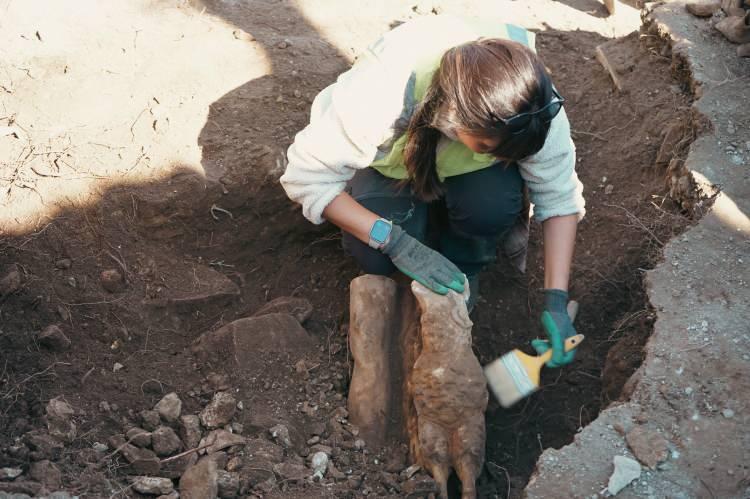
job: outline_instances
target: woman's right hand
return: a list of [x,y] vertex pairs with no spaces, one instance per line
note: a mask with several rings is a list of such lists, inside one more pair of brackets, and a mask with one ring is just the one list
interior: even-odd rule
[[464,293],[465,276],[458,267],[438,252],[428,247],[411,236],[397,225],[393,225],[389,239],[382,249],[383,253],[390,257],[392,262],[401,272],[437,293],[445,296],[452,289],[459,293]]

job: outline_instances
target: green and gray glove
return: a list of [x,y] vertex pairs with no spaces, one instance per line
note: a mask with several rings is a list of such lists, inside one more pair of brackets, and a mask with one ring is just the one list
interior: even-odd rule
[[437,251],[433,250],[420,242],[398,226],[393,224],[388,242],[383,247],[381,251],[390,258],[393,263],[401,272],[437,293],[443,295],[447,294],[450,289],[462,294],[464,290],[464,276],[460,269]]
[[558,289],[544,289],[545,308],[541,316],[541,322],[550,341],[538,339],[532,340],[531,344],[539,355],[545,354],[551,346],[553,352],[552,359],[546,363],[547,367],[560,367],[573,361],[575,354],[575,349],[565,353],[564,344],[566,338],[577,335],[567,310],[568,295],[566,291]]

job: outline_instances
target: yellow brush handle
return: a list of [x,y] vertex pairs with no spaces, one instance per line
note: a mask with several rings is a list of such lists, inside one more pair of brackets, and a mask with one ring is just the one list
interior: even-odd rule
[[[579,334],[566,338],[564,345],[566,353],[567,352],[575,348],[583,341],[585,335]],[[549,350],[540,356],[537,357],[538,363],[540,367],[550,360],[551,360],[553,354],[552,347]]]

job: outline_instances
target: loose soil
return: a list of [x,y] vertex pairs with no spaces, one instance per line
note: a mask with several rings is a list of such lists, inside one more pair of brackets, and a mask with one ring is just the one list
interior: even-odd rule
[[[197,366],[189,348],[197,335],[249,315],[276,296],[299,296],[311,300],[315,311],[305,325],[320,349],[287,356],[259,356],[250,376],[230,379],[235,397],[248,407],[236,417],[247,435],[262,435],[278,421],[288,425],[302,455],[314,427],[327,422],[335,408],[345,406],[350,363],[346,345],[348,283],[359,272],[340,247],[340,235],[329,225],[316,227],[306,222],[273,179],[261,185],[246,169],[271,160],[262,145],[287,145],[295,132],[304,126],[309,101],[293,99],[293,89],[310,97],[334,79],[347,63],[329,46],[303,47],[276,45],[276,33],[295,30],[281,16],[259,8],[252,19],[233,17],[271,51],[294,50],[311,65],[320,62],[318,70],[301,79],[292,65],[276,62],[273,78],[239,87],[213,104],[200,138],[209,183],[187,170],[164,182],[148,184],[117,182],[96,206],[63,211],[32,233],[0,239],[0,266],[21,269],[22,289],[0,300],[0,465],[27,467],[30,461],[9,449],[28,431],[42,427],[46,401],[61,394],[75,408],[78,436],[59,460],[65,490],[87,497],[108,497],[127,487],[125,462],[115,456],[106,460],[90,448],[138,420],[137,412],[151,408],[165,392],[176,391],[183,400],[183,413],[198,413],[214,393],[205,376],[221,366]],[[578,173],[585,186],[588,213],[580,225],[570,294],[582,304],[576,328],[587,337],[571,367],[544,371],[544,389],[508,411],[491,402],[487,415],[487,466],[479,485],[483,497],[519,496],[543,448],[563,446],[607,404],[617,399],[627,378],[638,366],[654,317],[644,293],[642,275],[658,260],[661,246],[691,222],[667,194],[664,167],[654,166],[665,128],[679,122],[686,137],[694,135],[688,90],[671,73],[668,49],[646,36],[631,35],[625,42],[633,56],[624,76],[626,91],[615,92],[610,77],[594,57],[594,47],[607,40],[591,32],[540,31],[537,46],[565,100],[578,153]],[[533,227],[527,275],[518,275],[502,260],[482,274],[482,298],[473,316],[475,352],[483,365],[516,346],[528,350],[529,340],[540,334],[538,319],[543,278],[539,227]],[[317,483],[282,482],[265,497],[356,496],[368,489],[373,493],[400,496],[382,477],[383,466],[399,461],[399,446],[363,454],[344,444],[336,465],[360,478],[325,487]],[[34,333],[53,323],[61,324],[74,346],[65,353],[50,353],[35,342]],[[100,272],[113,268],[125,276],[124,290],[110,293],[101,289]],[[175,298],[196,297],[196,306],[179,307]],[[207,4],[212,13],[233,15],[229,8]],[[216,294],[216,289],[231,289],[234,283],[240,295]],[[670,154],[684,155],[685,142]],[[122,490],[121,496],[138,496],[131,490]],[[113,373],[115,362],[125,367]]]

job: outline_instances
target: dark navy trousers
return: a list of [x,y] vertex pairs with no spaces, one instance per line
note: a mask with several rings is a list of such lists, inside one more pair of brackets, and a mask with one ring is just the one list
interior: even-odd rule
[[[516,164],[497,163],[489,167],[473,172],[446,178],[444,184],[444,196],[435,202],[427,203],[418,200],[409,187],[401,185],[400,181],[386,177],[373,168],[360,169],[347,186],[347,192],[362,205],[380,216],[393,222],[417,239],[440,252],[459,267],[468,276],[476,275],[484,266],[495,261],[498,243],[502,237],[515,223],[523,207],[523,182]],[[344,231],[343,236],[343,246],[355,259],[366,274],[389,275],[397,271],[389,258]]]

